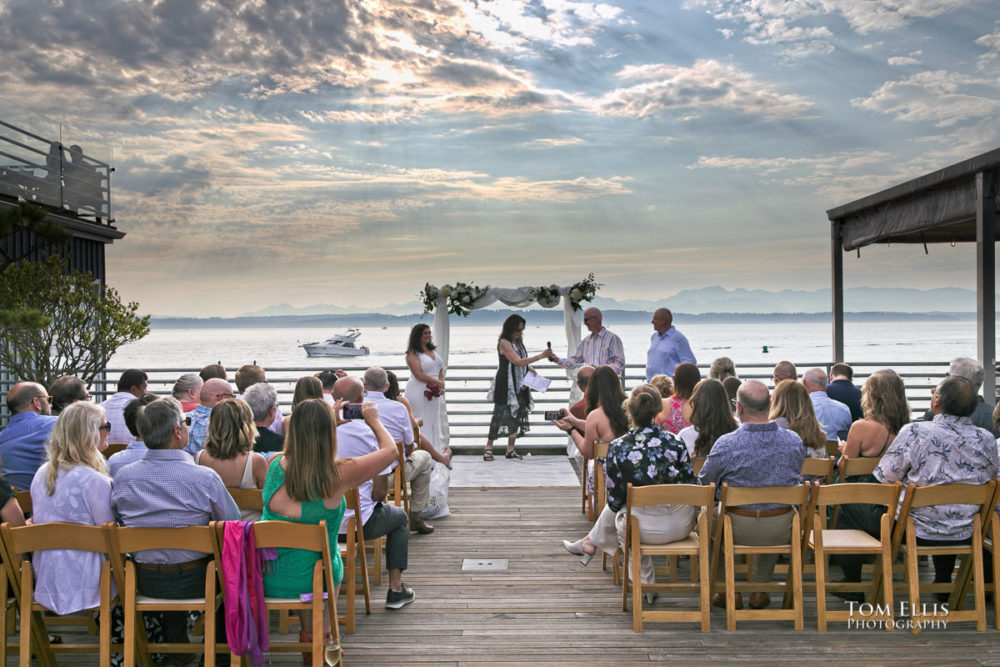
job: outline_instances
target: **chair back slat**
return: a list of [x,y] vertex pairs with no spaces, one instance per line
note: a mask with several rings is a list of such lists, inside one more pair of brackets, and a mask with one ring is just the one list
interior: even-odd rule
[[200,526],[174,527],[118,527],[115,532],[117,548],[120,553],[128,553],[151,550],[181,550],[201,552],[212,554],[216,553],[217,546],[213,533],[208,525]]
[[59,522],[50,522],[41,524],[16,527],[8,527],[6,531],[7,547],[15,559],[34,551],[71,548],[75,550],[100,553],[108,553],[108,542],[101,526],[97,526]]
[[311,524],[283,521],[261,521],[253,524],[255,545],[258,548],[293,548],[322,553],[329,548],[326,521],[322,520],[317,524]]
[[828,484],[832,482],[835,463],[835,458],[831,456],[824,458],[804,458],[801,474],[810,476],[823,478],[823,483]]
[[840,479],[843,480],[850,476],[867,475],[871,474],[878,464],[881,459],[880,457],[858,457],[852,458],[845,455],[841,460],[840,469]]
[[594,446],[594,458],[606,458],[608,454],[609,442],[605,442],[595,441]]
[[726,506],[737,506],[755,504],[772,504],[805,505],[809,499],[810,487],[808,483],[795,486],[747,487],[731,487],[724,483],[722,500]]
[[33,502],[29,491],[15,490],[15,496],[24,514],[30,514],[33,510]]
[[700,472],[705,463],[706,457],[692,457],[691,460],[692,469],[696,477]]
[[263,511],[262,489],[246,489],[231,487],[227,487],[228,491],[240,510],[244,510]]
[[820,485],[816,490],[816,505],[820,507],[853,503],[860,503],[891,506],[895,507],[900,497],[901,483],[890,484],[860,483],[844,483],[833,485]]
[[706,486],[690,484],[670,484],[650,485],[635,487],[629,483],[627,493],[627,504],[633,507],[671,504],[703,506],[709,506],[714,503],[715,487],[713,483]]
[[102,453],[106,459],[110,458],[111,456],[124,450],[128,448],[128,443],[109,443],[106,448]]
[[907,486],[906,495],[912,494],[909,504],[910,508],[949,504],[972,504],[981,505],[990,501],[995,490],[995,481],[983,485],[961,484],[947,484],[919,487],[913,484]]

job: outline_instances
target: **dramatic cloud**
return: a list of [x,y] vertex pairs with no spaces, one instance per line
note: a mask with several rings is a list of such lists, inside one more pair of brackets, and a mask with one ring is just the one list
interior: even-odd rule
[[943,70],[922,72],[896,81],[886,82],[868,97],[852,99],[851,103],[860,108],[892,116],[897,120],[911,122],[932,122],[941,127],[946,127],[967,119],[979,118],[993,114],[1000,110],[999,88],[996,80],[957,74]]
[[620,79],[642,81],[634,85],[609,92],[598,101],[598,109],[602,114],[643,118],[679,110],[704,109],[718,109],[763,116],[769,119],[803,117],[813,105],[802,96],[777,92],[776,86],[760,81],[757,77],[734,66],[712,60],[700,60],[690,67],[662,64],[626,67],[617,74]]

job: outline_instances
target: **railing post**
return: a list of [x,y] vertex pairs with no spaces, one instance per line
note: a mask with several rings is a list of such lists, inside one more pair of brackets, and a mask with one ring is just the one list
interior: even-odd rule
[[995,172],[990,170],[976,173],[977,272],[977,353],[985,371],[982,393],[987,403],[992,406],[996,401],[996,342],[995,273],[996,191],[994,184]]

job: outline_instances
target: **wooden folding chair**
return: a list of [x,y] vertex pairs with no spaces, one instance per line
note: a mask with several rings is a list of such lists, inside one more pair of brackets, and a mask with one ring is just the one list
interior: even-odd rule
[[[631,565],[632,582],[628,581],[627,566],[622,578],[622,610],[626,612],[628,594],[632,594],[634,632],[642,632],[643,622],[700,622],[703,633],[710,631],[710,616],[711,580],[709,574],[709,548],[711,536],[711,517],[715,494],[714,483],[707,486],[680,484],[658,485],[634,487],[629,483],[627,492],[625,545],[624,552]],[[701,509],[696,530],[683,540],[663,545],[642,544],[640,537],[639,519],[632,514],[632,508],[666,504],[692,505]],[[639,575],[641,558],[645,555],[675,558],[680,555],[690,555],[693,569],[696,561],[700,564],[697,582],[679,582],[676,578],[667,583],[642,583]],[[676,590],[697,590],[701,598],[698,611],[682,610],[643,610],[644,592],[672,591]]]
[[836,459],[832,456],[825,458],[805,458],[803,464],[801,471],[802,475],[820,479],[820,483],[825,484],[832,484]]
[[[165,528],[139,527],[123,527],[108,523],[105,527],[111,541],[113,565],[124,575],[124,585],[120,593],[124,601],[125,631],[125,665],[135,664],[137,640],[139,653],[204,653],[204,664],[208,667],[215,665],[216,647],[216,608],[220,599],[217,565],[220,561],[215,529],[211,525]],[[126,556],[140,551],[174,549],[206,553],[211,557],[206,567],[203,597],[185,599],[160,598],[143,595],[137,591],[137,564]],[[202,644],[174,643],[147,643],[141,614],[146,611],[200,611],[204,618],[204,638]],[[148,655],[142,655],[143,660],[149,660]]]
[[[347,508],[354,510],[354,515],[348,519],[346,542],[340,544],[342,558],[344,565],[344,584],[342,588],[345,595],[345,616],[342,621],[348,634],[353,634],[355,630],[355,611],[357,591],[356,576],[360,574],[362,582],[360,593],[364,596],[366,614],[371,614],[371,596],[364,536],[358,489],[355,487],[344,493],[347,500]],[[381,569],[381,559],[378,553],[375,566]]]
[[122,650],[120,643],[112,646],[110,641],[111,621],[111,589],[112,573],[109,559],[103,562],[99,580],[100,605],[85,612],[99,611],[100,624],[98,644],[67,644],[49,645],[46,627],[40,612],[49,610],[34,600],[34,583],[32,563],[24,556],[32,552],[55,549],[72,549],[110,556],[108,543],[102,527],[60,522],[52,522],[43,524],[13,527],[5,522],[0,528],[3,538],[5,557],[6,583],[10,585],[19,604],[20,620],[19,664],[23,667],[30,665],[33,647],[41,664],[53,664],[52,653],[99,653],[99,664],[109,664],[112,649]]
[[[278,611],[283,614],[292,611],[312,611],[312,642],[270,642],[269,652],[311,652],[313,667],[324,665],[325,650],[333,662],[333,652],[340,653],[340,638],[332,564],[332,552],[328,537],[326,520],[322,520],[317,524],[310,524],[281,521],[261,521],[253,524],[255,548],[291,548],[317,552],[319,557],[314,565],[311,590],[311,600],[303,601],[301,597],[287,598],[265,597],[265,605],[268,611]],[[325,648],[323,636],[323,619],[324,605],[330,619],[333,646]],[[218,522],[213,525],[220,545],[224,534],[224,522]],[[240,665],[239,657],[231,652],[231,664]]]
[[693,457],[692,455],[691,460],[692,469],[696,477],[700,472],[705,463],[706,457]]
[[[795,630],[803,630],[801,516],[806,516],[810,493],[810,484],[785,487],[730,487],[724,482],[720,494],[720,509],[715,532],[718,542],[715,546],[711,578],[713,587],[719,560],[724,553],[727,620],[727,630],[735,630],[736,620],[793,620]],[[789,540],[783,544],[762,546],[735,544],[731,517],[727,511],[734,507],[764,503],[790,505],[793,514]],[[772,582],[735,582],[735,556],[754,554],[785,554],[789,556],[791,566],[783,586]],[[736,610],[735,605],[735,592],[766,592],[781,587],[785,590],[785,603],[781,609],[752,609]],[[720,524],[722,528],[722,539],[718,540]],[[789,601],[792,608],[787,608]]]
[[[977,632],[985,631],[985,590],[983,578],[983,524],[990,511],[997,485],[996,479],[983,485],[949,484],[919,487],[914,484],[908,484],[893,535],[894,554],[902,551],[906,568],[906,584],[901,588],[909,594],[910,609],[921,614],[920,592],[950,593],[947,616],[940,619],[911,616],[910,629],[915,634],[920,633],[922,621],[945,620],[950,623],[954,621],[975,621]],[[974,518],[970,543],[947,546],[921,546],[917,544],[914,522],[911,512],[915,508],[949,504],[966,504],[979,506]],[[919,580],[918,561],[920,556],[949,555],[953,554],[971,560],[974,608],[970,610],[962,609],[958,599],[965,586],[963,569],[971,566],[964,563],[954,582],[921,584]]]
[[128,448],[128,443],[109,443],[106,448],[102,453],[106,459],[110,458],[114,454],[118,453]]
[[[888,609],[888,614],[879,613],[879,608],[864,620],[893,621],[892,566],[892,528],[902,485],[844,483],[833,485],[814,485],[816,512],[811,515],[811,529],[807,533],[806,545],[814,551],[818,632],[826,632],[828,621],[840,621],[859,620],[848,610],[827,611],[826,590],[868,592],[870,602],[882,601]],[[880,538],[876,539],[863,530],[826,528],[827,508],[854,503],[882,505],[888,507],[880,522]],[[827,555],[854,555],[873,555],[877,557],[876,566],[881,576],[873,576],[872,582],[828,582]],[[882,584],[881,596],[877,586],[880,580]]]
[[[997,548],[1000,538],[1000,516],[996,510],[1000,505],[1000,482],[998,482],[992,503],[992,510],[985,515],[983,525],[983,546],[985,550],[990,552],[992,556],[992,582],[984,585],[985,592],[993,594],[994,612],[994,623],[995,629],[1000,629],[1000,586],[1000,555]],[[962,587],[954,606],[960,610],[964,605],[971,579],[972,569],[970,560],[966,558],[959,575],[962,581]]]
[[404,446],[402,441],[396,441],[397,456],[398,462],[393,471],[393,485],[389,490],[387,499],[391,500],[396,507],[402,506],[409,517],[409,491],[405,468],[406,455]]
[[870,475],[877,466],[881,459],[880,457],[858,457],[852,458],[845,455],[841,460],[838,481],[841,483],[845,482],[851,477],[862,475]]

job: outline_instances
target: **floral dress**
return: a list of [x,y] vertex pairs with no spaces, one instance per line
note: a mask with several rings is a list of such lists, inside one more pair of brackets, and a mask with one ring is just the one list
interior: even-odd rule
[[657,425],[663,430],[673,434],[679,433],[683,429],[691,426],[690,422],[683,417],[683,407],[686,400],[669,397],[668,402],[670,407],[668,417]]
[[697,484],[697,479],[692,470],[690,456],[685,445],[674,435],[664,431],[655,424],[641,429],[633,429],[610,443],[606,462],[608,507],[616,513],[626,505],[628,484],[639,486],[659,484]]

